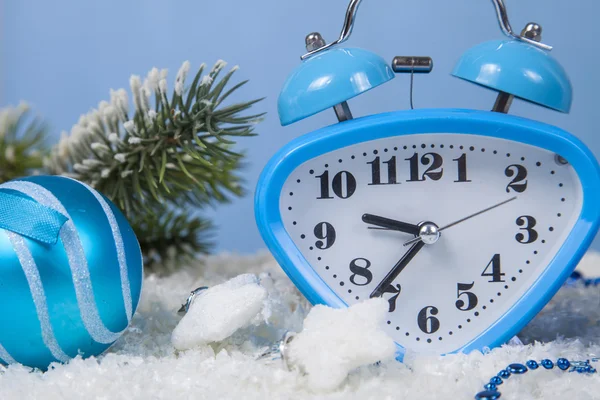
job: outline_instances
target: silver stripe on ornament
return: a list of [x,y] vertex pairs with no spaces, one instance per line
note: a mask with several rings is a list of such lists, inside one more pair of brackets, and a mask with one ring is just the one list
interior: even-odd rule
[[8,364],[13,364],[17,363],[15,359],[8,353],[4,347],[0,344],[0,358]]
[[125,329],[119,332],[112,332],[108,330],[100,318],[94,295],[88,266],[83,247],[75,226],[70,216],[62,204],[51,192],[39,185],[24,181],[13,181],[2,184],[2,187],[20,192],[47,206],[69,218],[60,231],[60,236],[67,256],[82,320],[86,329],[94,341],[105,344],[112,343],[117,340]]
[[46,298],[40,275],[37,266],[33,257],[23,238],[19,235],[9,231],[6,231],[8,237],[19,260],[27,280],[40,324],[43,342],[51,353],[53,357],[62,362],[67,362],[70,358],[61,348],[55,336],[50,320]]
[[99,193],[84,183],[76,181],[81,184],[89,190],[100,204],[108,219],[115,244],[120,269],[121,285],[124,302],[128,323],[131,321],[132,315],[132,301],[130,283],[128,276],[128,271],[123,240],[117,221],[109,205]]

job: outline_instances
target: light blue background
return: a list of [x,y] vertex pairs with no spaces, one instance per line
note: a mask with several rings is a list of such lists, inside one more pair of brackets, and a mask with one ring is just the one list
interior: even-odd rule
[[[268,112],[266,121],[258,126],[259,137],[243,139],[239,144],[249,155],[244,175],[249,195],[208,213],[219,227],[216,250],[249,253],[265,247],[254,223],[253,204],[254,185],[267,160],[287,141],[304,133],[335,122],[333,112],[328,111],[285,128],[279,126],[276,103],[279,90],[287,75],[300,62],[305,34],[318,29],[329,42],[338,36],[347,0],[314,0],[194,1],[138,0],[68,1],[0,0],[0,106],[27,101],[52,124],[54,138],[74,124],[80,115],[109,97],[109,88],[127,87],[130,74],[145,75],[151,67],[168,68],[170,88],[179,67],[184,60],[192,62],[192,72],[203,62],[211,64],[220,59],[241,67],[236,79],[251,79],[250,83],[236,95],[238,100],[267,97],[255,110]],[[396,55],[428,55],[434,58],[434,73],[415,77],[415,107],[456,107],[488,109],[494,104],[494,93],[449,76],[452,67],[463,51],[482,41],[503,38],[496,22],[493,6],[490,0],[421,0],[412,2],[397,0],[363,0],[350,45],[367,48],[390,60]],[[554,46],[553,54],[570,74],[574,89],[572,113],[565,115],[519,101],[513,103],[512,113],[556,125],[573,133],[585,142],[596,156],[600,156],[600,141],[597,137],[596,118],[598,114],[598,52],[600,3],[595,0],[506,0],[513,27],[519,31],[531,19],[544,27],[543,41]],[[409,107],[409,76],[400,76],[390,83],[349,102],[354,114],[359,116]]]

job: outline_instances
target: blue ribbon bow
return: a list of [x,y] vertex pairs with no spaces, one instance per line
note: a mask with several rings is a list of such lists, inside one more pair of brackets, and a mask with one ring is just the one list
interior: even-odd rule
[[0,228],[13,232],[42,243],[51,244],[56,244],[61,228],[68,219],[62,214],[27,197],[0,189]]

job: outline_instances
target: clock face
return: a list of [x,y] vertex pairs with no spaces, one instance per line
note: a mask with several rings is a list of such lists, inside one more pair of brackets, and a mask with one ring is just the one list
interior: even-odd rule
[[[552,152],[520,142],[476,135],[439,133],[410,135],[380,139],[348,146],[322,155],[303,163],[289,175],[282,188],[279,204],[283,226],[301,254],[320,277],[347,306],[362,301],[379,292],[390,304],[385,329],[405,349],[443,354],[460,349],[489,328],[514,305],[546,270],[579,218],[583,206],[581,182],[570,164],[562,164]],[[416,246],[411,259],[392,280],[385,278],[413,246],[403,246],[415,235],[393,230],[374,229],[362,220],[365,214],[401,221],[413,225],[428,221],[441,228],[500,203],[497,207],[442,230],[440,237],[434,243]]]

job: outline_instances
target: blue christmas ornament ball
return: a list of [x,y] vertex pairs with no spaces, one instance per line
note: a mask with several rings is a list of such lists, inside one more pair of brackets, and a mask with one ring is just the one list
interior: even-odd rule
[[[65,362],[79,355],[83,357],[97,356],[110,347],[121,335],[128,326],[140,300],[143,277],[143,265],[140,247],[134,232],[124,216],[107,198],[89,186],[70,178],[54,176],[34,176],[6,182],[0,188],[0,364],[17,363],[44,370],[53,362]],[[58,220],[59,227],[55,231],[54,240],[48,240],[48,233]]]

